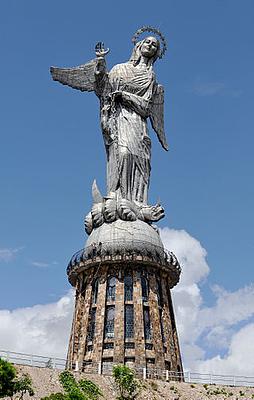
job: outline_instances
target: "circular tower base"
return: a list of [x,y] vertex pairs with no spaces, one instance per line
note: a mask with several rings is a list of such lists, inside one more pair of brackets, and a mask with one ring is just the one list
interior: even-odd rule
[[106,223],[94,230],[89,237],[84,248],[73,256],[67,269],[69,279],[72,285],[76,287],[76,302],[71,336],[69,346],[67,367],[71,369],[78,366],[80,370],[106,373],[115,364],[122,363],[135,368],[139,375],[143,375],[143,368],[147,371],[166,370],[174,371],[178,373],[182,373],[182,366],[170,289],[179,282],[180,272],[180,267],[176,258],[172,252],[165,251],[157,229],[146,223],[138,220],[133,222],[118,220],[112,223]]

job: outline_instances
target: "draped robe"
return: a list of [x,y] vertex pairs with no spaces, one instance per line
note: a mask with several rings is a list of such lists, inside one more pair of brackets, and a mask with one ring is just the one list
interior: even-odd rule
[[[127,62],[113,67],[104,80],[104,84],[107,88],[101,99],[101,115],[102,127],[107,155],[107,189],[108,193],[115,192],[122,198],[139,203],[147,204],[147,199],[150,175],[151,141],[148,134],[147,119],[149,117],[155,81],[155,76],[151,66],[148,68],[144,65],[140,65],[134,66],[132,62]],[[122,91],[122,98],[114,100],[111,94],[116,91]]]

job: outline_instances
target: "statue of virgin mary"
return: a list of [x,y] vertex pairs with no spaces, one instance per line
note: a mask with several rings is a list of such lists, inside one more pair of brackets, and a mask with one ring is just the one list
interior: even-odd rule
[[[168,150],[164,128],[164,91],[162,86],[157,84],[153,68],[153,64],[162,53],[159,40],[153,36],[149,36],[142,40],[136,42],[131,56],[128,62],[116,65],[108,72],[106,68],[105,56],[110,49],[104,50],[102,42],[98,43],[95,49],[96,55],[95,59],[81,66],[67,69],[51,67],[51,72],[53,79],[61,83],[83,91],[94,91],[100,100],[100,110],[101,126],[107,157],[107,195],[103,199],[95,184],[94,189],[94,203],[103,204],[100,218],[96,217],[93,222],[95,226],[104,222],[110,222],[116,217],[133,220],[137,218],[145,220],[149,222],[158,220],[164,216],[163,208],[158,205],[154,206],[148,206],[148,193],[151,165],[151,141],[149,136],[147,123],[149,118],[163,148]],[[113,199],[114,203],[112,215],[112,202],[107,205],[107,201]]]

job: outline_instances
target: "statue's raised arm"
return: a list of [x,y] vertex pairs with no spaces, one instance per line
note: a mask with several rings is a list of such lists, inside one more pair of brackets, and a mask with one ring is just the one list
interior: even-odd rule
[[109,53],[109,49],[104,50],[104,46],[102,42],[96,43],[95,50],[96,56],[97,58],[79,66],[68,68],[51,67],[50,70],[53,80],[54,80],[78,90],[91,92],[92,91],[96,91],[96,81],[97,75],[105,71],[106,67],[105,60],[105,55]]

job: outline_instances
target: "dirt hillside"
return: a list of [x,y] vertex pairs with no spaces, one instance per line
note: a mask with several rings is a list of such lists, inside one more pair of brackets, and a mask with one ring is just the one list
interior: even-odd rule
[[[245,400],[243,399],[254,400],[254,388],[241,387],[231,387],[215,385],[207,385],[171,382],[167,382],[156,380],[144,380],[146,381],[141,381],[142,389],[136,400],[158,400],[162,399],[173,400],[201,400],[205,399],[218,400],[222,400],[226,399],[233,400]],[[52,393],[61,391],[61,387],[58,380],[58,376],[60,371],[52,369],[35,367],[21,366],[16,366],[17,370],[22,373],[29,373],[33,381],[33,385],[35,389],[35,396],[29,399],[39,400],[42,396],[43,397]],[[115,400],[117,396],[114,386],[112,377],[100,375],[86,375],[78,373],[75,373],[76,378],[86,377],[99,385],[104,395],[104,399]],[[28,396],[23,400],[28,400],[30,396]]]

